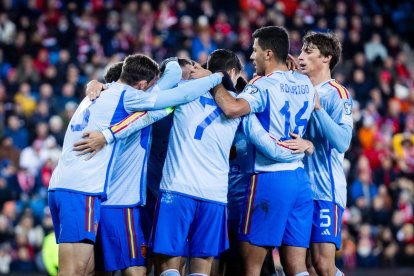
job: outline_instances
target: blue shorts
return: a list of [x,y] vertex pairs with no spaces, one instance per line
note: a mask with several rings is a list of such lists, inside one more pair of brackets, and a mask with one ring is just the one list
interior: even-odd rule
[[242,222],[239,229],[238,239],[259,246],[271,246],[271,247],[284,245],[302,247],[308,248],[310,238],[312,223],[313,204],[311,188],[309,179],[304,169],[300,168],[295,170],[266,173],[254,175],[248,189],[243,214]]
[[100,218],[101,202],[99,196],[91,196],[75,192],[56,190],[48,191],[49,204],[53,222],[57,243],[62,243],[95,242],[98,225]]
[[341,246],[341,237],[342,221],[343,209],[335,203],[329,201],[317,200],[313,200],[314,204],[313,221],[311,237],[310,243],[334,243],[338,251]]
[[101,208],[101,219],[98,231],[95,247],[95,262],[97,271],[112,271],[125,269],[134,266],[146,266],[147,242],[141,228],[141,219],[142,207],[134,207],[132,208]]
[[156,213],[156,224],[153,230],[153,252],[173,256],[185,256],[187,247],[189,257],[215,257],[228,248],[226,205],[197,199],[191,197],[168,192],[161,192]]

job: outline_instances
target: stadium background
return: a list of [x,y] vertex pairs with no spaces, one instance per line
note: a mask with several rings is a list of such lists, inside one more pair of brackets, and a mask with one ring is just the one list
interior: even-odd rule
[[254,68],[249,60],[252,42],[251,33],[258,27],[266,25],[283,25],[290,31],[291,52],[295,57],[300,53],[301,39],[308,30],[336,32],[343,44],[343,57],[333,76],[348,88],[354,99],[354,135],[351,147],[346,154],[345,170],[348,178],[348,206],[343,219],[343,248],[337,255],[338,266],[349,272],[359,268],[383,268],[392,269],[414,266],[414,235],[413,216],[414,178],[414,1],[356,0],[343,1],[311,0],[243,0],[239,1],[181,0],[149,1],[98,0],[84,1],[32,0],[0,0],[0,249],[0,274],[45,272],[45,264],[53,271],[54,249],[50,213],[47,206],[47,188],[51,173],[58,159],[67,123],[84,94],[84,85],[91,79],[101,79],[107,64],[123,59],[126,55],[137,52],[144,53],[159,61],[171,56],[189,57],[201,63],[205,62],[207,55],[217,48],[228,48],[237,52],[243,61],[245,77],[251,79]]

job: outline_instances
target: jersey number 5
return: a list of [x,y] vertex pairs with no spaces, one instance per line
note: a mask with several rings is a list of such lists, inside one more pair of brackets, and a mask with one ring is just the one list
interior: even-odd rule
[[320,212],[320,221],[321,219],[320,227],[330,227],[331,223],[331,219],[329,215],[330,211],[329,209],[321,209]]
[[198,99],[204,108],[207,105],[216,106],[216,108],[198,125],[195,132],[194,139],[201,140],[204,130],[218,117],[223,113],[222,111],[217,105],[213,99],[202,96]]

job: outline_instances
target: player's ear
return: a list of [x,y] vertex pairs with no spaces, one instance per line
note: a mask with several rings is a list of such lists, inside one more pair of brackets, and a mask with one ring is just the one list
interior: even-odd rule
[[331,59],[332,59],[332,55],[327,55],[329,56],[322,56],[322,59],[323,63],[330,63]]
[[271,60],[274,56],[274,54],[272,50],[268,49],[265,51],[265,59],[267,60]]

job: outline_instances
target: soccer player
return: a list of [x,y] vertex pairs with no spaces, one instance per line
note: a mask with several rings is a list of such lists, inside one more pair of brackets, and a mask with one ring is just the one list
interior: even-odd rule
[[[144,207],[147,213],[148,221],[148,235],[151,231],[151,228],[154,222],[154,215],[155,207],[158,196],[160,183],[162,176],[162,171],[167,152],[169,137],[173,122],[173,114],[170,115],[154,123],[152,129],[152,139],[151,148],[148,161],[147,188],[147,199],[145,207]],[[182,77],[179,84],[187,82],[190,78],[191,71],[193,67],[194,62],[187,59],[178,58],[178,62],[182,70]],[[180,266],[180,271],[184,275],[186,259],[182,258]],[[159,274],[158,270],[159,266],[154,266],[154,274]],[[151,262],[153,256],[152,252],[152,248],[150,248],[149,256]]]
[[[315,155],[305,158],[305,167],[310,177],[313,192],[314,208],[311,240],[310,257],[307,262],[311,275],[336,276],[344,275],[341,271],[335,267],[335,251],[340,249],[341,243],[341,227],[342,215],[346,205],[347,194],[346,185],[346,179],[343,169],[344,152],[348,149],[351,141],[353,124],[352,115],[352,99],[348,91],[331,77],[331,72],[339,61],[342,49],[340,42],[334,34],[309,32],[303,39],[303,45],[299,59],[300,70],[310,78],[321,100],[315,102],[315,109],[310,120],[306,136],[315,144]],[[287,145],[291,147],[298,145],[295,140],[287,141]]]
[[[254,169],[257,174],[253,175],[247,196],[244,211],[244,218],[239,230],[239,236],[244,264],[245,275],[259,275],[268,248],[277,246],[281,246],[281,253],[284,270],[287,275],[307,275],[305,261],[306,249],[309,245],[309,241],[311,226],[311,215],[313,211],[310,183],[301,161],[288,163],[284,162],[276,162],[268,157],[258,150],[255,156],[255,165]],[[221,85],[212,91],[216,102],[226,115],[233,118],[255,112],[264,129],[273,137],[277,139],[286,140],[291,138],[290,133],[303,136],[311,113],[314,107],[314,90],[311,82],[306,76],[288,70],[286,63],[289,47],[288,34],[284,28],[272,26],[258,29],[253,34],[254,40],[252,58],[258,77],[252,80],[237,98],[232,97]]]
[[[180,256],[184,255],[186,246],[188,246],[190,261],[190,274],[209,275],[213,258],[228,247],[226,217],[228,160],[228,156],[235,132],[240,121],[239,119],[228,119],[216,105],[209,92],[204,88],[200,88],[205,91],[204,95],[192,102],[176,108],[162,177],[156,215],[157,219],[153,232],[153,244],[155,256],[161,265],[161,275],[179,275]],[[211,54],[207,63],[207,68],[212,71],[224,70],[230,75],[234,84],[241,70],[241,63],[233,52],[220,49]]]
[[[107,194],[108,200],[101,203],[101,215],[95,245],[95,267],[97,271],[110,271],[122,270],[122,275],[146,275],[147,245],[148,236],[145,235],[146,213],[143,208],[146,196],[146,182],[147,164],[150,142],[151,125],[131,135],[126,139],[117,140],[118,150],[114,157],[114,164],[110,187]],[[181,69],[171,60],[163,66],[162,77],[151,89],[155,87],[162,90],[171,88],[176,85],[176,75],[181,74]],[[104,77],[107,83],[118,80],[122,70],[122,61],[109,67]],[[143,112],[137,112],[130,116],[126,120],[111,127],[114,133],[121,128],[125,127],[127,123],[160,111],[151,111],[147,113]],[[167,77],[172,75],[175,81],[171,82]],[[171,112],[167,109],[163,115],[167,115]]]
[[[204,91],[203,95],[193,102],[177,107],[174,113],[174,123],[171,131],[166,160],[161,183],[161,192],[157,214],[157,223],[153,230],[154,238],[154,251],[160,261],[163,274],[172,273],[179,275],[180,260],[189,245],[189,253],[192,258],[190,268],[191,273],[209,274],[212,260],[212,256],[216,256],[227,247],[226,209],[228,162],[228,153],[240,119],[227,119],[217,107],[208,91],[208,87],[195,85],[195,81],[190,81],[186,84],[192,84],[194,88]],[[227,71],[235,80],[241,69],[241,65],[239,60],[233,52],[225,50],[217,50],[210,57],[208,63],[209,69],[216,71],[220,69]],[[195,172],[199,168],[204,168],[203,173]],[[114,135],[119,140],[118,132]]]
[[[200,153],[200,149],[204,149],[204,145],[207,144],[209,153],[210,156],[214,151],[220,152],[223,150],[219,148],[216,141],[214,141],[218,139],[211,139],[211,136],[215,137],[219,133],[212,128],[210,132],[206,132],[210,135],[208,137],[204,136],[203,143],[198,142],[192,143],[189,138],[196,139],[193,136],[197,138],[194,133],[190,132],[188,135],[188,131],[184,130],[184,133],[179,136],[180,132],[182,132],[182,128],[175,128],[175,131],[179,134],[174,134],[174,132],[171,134],[171,138],[177,136],[182,139],[184,139],[180,137],[187,137],[185,145],[189,144],[194,148],[193,152],[188,149],[184,151],[180,149],[184,144],[179,140],[174,144],[177,152],[179,153],[170,156],[170,159],[173,159],[174,162],[187,163],[182,168],[174,166],[175,170],[171,169],[171,174],[175,173],[176,175],[175,179],[179,178],[180,179],[187,179],[182,174],[185,174],[184,170],[190,166],[193,167],[203,167],[206,165],[201,164],[202,160],[199,156],[205,154],[202,150]],[[275,145],[276,145],[275,141],[269,138],[269,134],[261,128],[262,132],[256,130],[252,130],[254,125],[259,123],[256,118],[252,118],[257,121],[252,120],[248,120],[249,124],[246,124],[247,133],[250,133],[254,135],[249,136],[249,139],[252,139],[255,144],[259,147],[263,144],[269,143]],[[215,68],[219,68],[225,66],[232,66],[231,62],[227,61],[225,57],[230,61],[235,60],[234,54],[228,51],[223,50],[219,50],[212,55],[209,61],[209,68],[214,70]],[[175,244],[174,242],[179,235],[178,234],[172,239],[168,239],[171,244],[170,246],[174,246],[177,251],[178,251],[177,255],[182,255],[184,250],[183,247],[186,246],[181,243]],[[192,187],[191,183],[196,183],[198,182],[203,183],[205,176],[204,174],[200,176],[198,175],[193,175],[192,171],[187,171],[187,174],[195,180],[187,182],[191,186],[187,188],[187,189]],[[198,267],[194,267],[194,265],[198,266],[197,262],[205,262],[204,271],[207,274],[209,270],[211,258],[207,258],[210,260],[200,260],[201,258],[196,258],[195,262],[192,263],[192,269],[196,269]],[[195,114],[188,111],[189,115],[185,116],[186,114],[179,108],[175,111],[179,113],[181,117],[180,120],[185,120],[190,121],[194,126],[194,122],[192,122],[192,118]],[[225,164],[229,161],[225,158],[229,152],[225,148],[223,152],[217,155],[218,159],[215,163]],[[230,135],[220,135],[219,145],[227,145],[231,144],[232,136]],[[167,258],[168,260],[165,268],[169,268],[173,267],[173,269],[177,269],[176,267],[179,261],[179,258]],[[213,167],[216,171],[220,170],[224,172],[219,173],[220,178],[224,178],[223,173],[228,174],[228,167],[215,165]],[[190,153],[194,153],[195,157],[199,157],[192,160],[193,162],[186,160],[182,160],[181,161],[182,157],[192,156],[188,154]],[[280,146],[276,146],[281,149],[274,149],[276,150],[270,154],[274,156],[279,155],[282,148]],[[207,181],[210,183],[217,183],[214,176],[214,173],[209,175],[209,178],[214,178]],[[158,232],[160,227],[165,231],[165,227],[162,225],[170,225],[167,223],[163,224],[159,223],[157,224]],[[121,139],[120,134],[122,134],[122,132],[114,134],[118,140]],[[193,102],[182,107],[192,107],[190,104],[197,104],[197,100]],[[175,192],[167,194],[169,199],[170,199],[174,196]],[[288,159],[293,155],[288,150],[286,155],[291,155],[284,158]],[[213,127],[218,127],[214,125],[215,120],[209,120]],[[169,273],[178,273],[178,271],[174,270],[173,271],[169,271]],[[193,112],[198,111],[194,107],[189,110],[194,110]],[[222,186],[225,187],[227,186],[227,182],[226,184],[221,183]],[[220,60],[224,65],[217,64]],[[221,119],[216,124],[220,123],[222,119],[220,117],[216,119]],[[206,101],[206,99],[200,98],[200,101]],[[213,113],[208,113],[210,119]],[[127,127],[131,128],[136,122]],[[203,192],[202,189],[198,189],[200,193]],[[155,243],[157,243],[157,237],[155,237]],[[176,125],[176,121],[174,118],[174,125]],[[195,133],[197,133],[198,126],[197,126]],[[185,183],[183,180],[178,183]],[[263,139],[267,139],[267,141],[262,141]],[[231,72],[234,70],[229,70],[227,71]],[[190,133],[192,137],[188,137]],[[179,161],[175,161],[176,159],[180,159]],[[193,185],[197,187],[201,185]],[[169,260],[171,264],[167,264]],[[210,126],[208,123],[207,125],[209,128]],[[208,93],[205,94],[209,97]],[[211,104],[215,104],[212,101]],[[226,143],[222,142],[226,140]],[[171,147],[171,141],[170,143],[170,149]],[[268,146],[272,148],[272,145]],[[208,192],[207,188],[205,192]],[[211,193],[209,197],[212,197]],[[179,230],[178,233],[182,233]],[[191,248],[191,242],[189,247]],[[191,249],[190,250],[190,256],[191,254]],[[192,114],[193,116],[188,116]],[[209,164],[212,162],[210,160]],[[196,227],[195,225],[191,227]],[[169,226],[168,230],[171,228]],[[220,223],[220,219],[218,222]],[[122,130],[124,131],[127,129]],[[167,241],[164,242],[167,243]],[[163,243],[160,244],[163,245]]]
[[[61,275],[69,275],[90,273],[93,269],[93,246],[99,221],[101,200],[106,199],[107,190],[113,166],[113,155],[117,148],[116,144],[108,147],[99,152],[94,160],[90,162],[84,160],[71,150],[73,143],[81,138],[81,132],[92,129],[101,130],[123,119],[133,112],[148,109],[159,109],[191,100],[198,96],[197,91],[190,91],[191,86],[182,86],[180,90],[165,90],[147,94],[144,90],[152,86],[159,74],[158,65],[148,57],[141,55],[131,55],[125,59],[120,81],[112,84],[108,92],[101,95],[101,99],[94,101],[85,98],[80,105],[71,120],[66,132],[62,155],[52,177],[49,189],[49,203],[52,213],[57,241],[59,245],[59,266]],[[215,74],[210,77],[198,80],[200,85],[213,87],[221,81],[221,74]],[[131,87],[137,88],[138,92]]]

